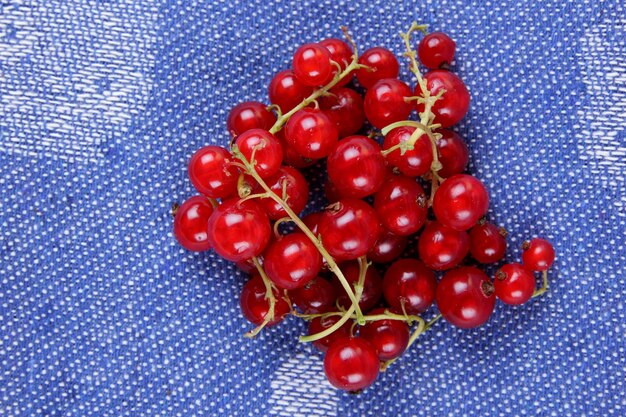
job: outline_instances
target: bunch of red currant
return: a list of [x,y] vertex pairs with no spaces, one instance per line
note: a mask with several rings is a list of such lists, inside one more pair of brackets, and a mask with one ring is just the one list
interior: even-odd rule
[[[447,128],[459,122],[467,113],[471,96],[461,79],[447,69],[455,54],[455,43],[444,33],[425,34],[415,52],[410,35],[426,28],[415,23],[402,36],[411,68],[418,82],[413,90],[400,79],[397,57],[383,47],[371,48],[359,57],[356,46],[344,29],[348,43],[335,38],[301,46],[293,55],[293,69],[278,72],[269,84],[270,107],[255,101],[238,104],[228,115],[227,126],[232,138],[230,149],[209,145],[195,152],[189,164],[189,178],[201,195],[193,196],[176,209],[173,233],[185,248],[196,251],[213,250],[252,276],[242,289],[240,304],[245,317],[257,326],[248,336],[277,323],[290,314],[310,321],[308,336],[301,337],[325,353],[324,366],[329,381],[338,388],[355,392],[372,384],[377,376],[441,316],[456,327],[471,328],[485,323],[491,315],[497,298],[507,304],[521,304],[547,290],[547,271],[555,257],[553,247],[544,239],[533,239],[523,247],[522,263],[503,264],[492,279],[475,265],[501,262],[507,246],[505,230],[484,219],[489,206],[488,192],[479,179],[464,173],[468,160],[468,148],[460,136]],[[325,158],[328,178],[325,195],[330,204],[322,211],[299,218],[310,196],[307,181],[301,170]],[[441,314],[427,322],[420,316],[435,303]],[[419,259],[405,256],[407,245],[415,240]],[[295,222],[295,232],[281,234],[282,222]],[[533,271],[543,271],[543,285],[537,290]],[[422,75],[418,66],[418,58],[430,71]],[[415,109],[418,118],[409,119]]]

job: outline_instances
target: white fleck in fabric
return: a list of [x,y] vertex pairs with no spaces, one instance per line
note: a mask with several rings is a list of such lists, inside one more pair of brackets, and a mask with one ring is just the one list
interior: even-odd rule
[[[0,2],[0,416],[42,416],[338,416],[626,416],[626,189],[626,100],[626,38],[624,2],[612,0],[535,1],[319,1],[283,2],[151,0],[7,0]],[[491,321],[481,329],[466,331],[440,323],[360,396],[335,391],[324,381],[320,354],[296,341],[305,326],[292,318],[251,341],[241,336],[250,327],[239,313],[238,296],[246,277],[212,253],[196,254],[182,250],[171,235],[170,205],[195,193],[186,176],[186,164],[192,152],[203,145],[228,143],[225,120],[229,108],[244,100],[267,100],[266,88],[273,73],[288,66],[292,52],[304,42],[340,35],[339,25],[348,25],[360,47],[383,46],[401,54],[399,33],[415,19],[450,34],[458,42],[454,69],[466,82],[473,98],[469,115],[456,129],[467,140],[471,153],[470,171],[483,180],[491,193],[490,217],[510,230],[510,261],[519,259],[521,241],[536,234],[554,242],[558,256],[549,294],[522,307],[497,306]],[[402,78],[410,80],[405,62]],[[311,191],[320,195],[319,180]]]

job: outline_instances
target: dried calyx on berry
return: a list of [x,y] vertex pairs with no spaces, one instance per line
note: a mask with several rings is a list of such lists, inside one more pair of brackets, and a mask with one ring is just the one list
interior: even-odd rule
[[[334,38],[303,45],[293,54],[292,68],[278,72],[269,84],[270,106],[257,101],[244,102],[231,109],[225,126],[230,138],[230,150],[210,144],[192,155],[187,172],[198,193],[174,209],[174,236],[186,250],[213,251],[252,276],[242,289],[240,301],[243,316],[257,327],[245,335],[251,337],[291,315],[309,321],[308,334],[299,339],[325,352],[324,367],[328,379],[335,387],[355,393],[373,384],[378,374],[401,356],[416,340],[442,317],[456,327],[469,328],[482,325],[491,317],[497,298],[506,304],[521,304],[548,291],[548,271],[555,259],[554,247],[541,238],[523,244],[522,263],[502,264],[492,279],[471,263],[490,264],[501,262],[507,254],[506,231],[485,219],[489,206],[488,186],[465,171],[469,153],[463,138],[448,128],[464,118],[469,108],[469,93],[460,77],[448,70],[455,54],[455,42],[442,32],[426,33],[426,26],[414,23],[401,36],[416,84],[412,87],[398,79],[400,66],[392,51],[379,47],[370,48],[362,55],[344,27],[345,41]],[[324,210],[299,217],[306,210],[310,190],[301,168],[328,168],[327,198],[330,204]],[[417,51],[413,47],[413,34],[424,32]],[[533,271],[541,272],[543,283],[537,290]],[[430,71],[422,74],[417,56]],[[283,234],[285,223],[291,223],[292,232]],[[438,283],[434,271],[444,271]]]

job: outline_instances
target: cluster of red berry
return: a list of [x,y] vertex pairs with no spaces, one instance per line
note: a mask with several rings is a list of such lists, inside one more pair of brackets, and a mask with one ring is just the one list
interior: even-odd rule
[[[235,263],[252,277],[244,286],[240,298],[243,315],[257,326],[248,336],[281,321],[288,314],[310,320],[309,335],[301,338],[325,352],[324,367],[330,383],[351,392],[371,385],[379,374],[441,316],[456,327],[471,328],[483,324],[491,315],[497,298],[507,304],[521,304],[547,290],[547,271],[554,259],[553,247],[542,238],[524,244],[523,263],[508,263],[497,271],[493,280],[475,265],[501,262],[507,246],[504,230],[484,220],[489,204],[487,189],[477,178],[464,173],[468,160],[468,148],[458,133],[445,129],[459,122],[467,113],[471,96],[461,79],[447,69],[455,54],[455,43],[443,32],[424,35],[416,51],[411,47],[411,34],[426,27],[415,24],[402,37],[417,84],[414,90],[398,78],[400,67],[394,54],[381,47],[369,49],[359,57],[353,40],[330,39],[301,46],[293,55],[293,69],[277,73],[269,85],[270,107],[258,102],[245,102],[232,109],[226,122],[232,137],[230,149],[209,145],[195,152],[189,164],[189,178],[201,195],[190,198],[176,210],[173,233],[185,248],[197,251],[213,250],[220,256]],[[326,157],[328,207],[300,218],[309,198],[308,182],[299,169],[313,165]],[[411,238],[417,242],[418,259],[403,256]],[[420,316],[435,303],[441,314],[427,322]],[[295,223],[296,232],[281,234],[279,225],[286,221]],[[543,271],[543,286],[537,290],[533,271]],[[417,58],[431,71],[422,76]],[[417,110],[417,120],[409,120],[413,110]],[[437,271],[445,271],[437,281]]]

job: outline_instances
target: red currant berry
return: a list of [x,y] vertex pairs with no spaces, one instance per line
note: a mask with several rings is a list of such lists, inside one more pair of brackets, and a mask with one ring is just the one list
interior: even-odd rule
[[403,82],[397,79],[384,79],[379,81],[367,91],[364,102],[364,110],[367,118],[374,127],[381,129],[390,124],[399,121],[407,119],[412,109],[412,104],[405,101],[405,98],[412,96],[410,88]]
[[194,196],[185,201],[177,210],[174,220],[173,233],[180,244],[186,249],[193,251],[208,251],[211,247],[207,235],[207,223],[209,218],[213,211],[213,207],[205,196]]
[[248,130],[255,129],[269,130],[273,126],[276,121],[276,117],[267,107],[267,105],[254,101],[239,103],[230,112],[227,119],[227,129],[232,135],[236,136]]
[[381,186],[384,180],[386,172],[385,162],[380,150],[380,146],[374,140],[364,136],[350,136],[339,141],[328,157],[327,164],[328,176],[341,195],[356,198],[361,198],[375,193]]
[[280,143],[283,150],[283,160],[284,164],[298,169],[308,167],[314,164],[317,160],[302,157],[286,140],[284,134],[284,128],[275,133],[275,136]]
[[[238,269],[243,272],[250,275],[250,274],[257,273],[257,268],[252,259],[246,259],[248,260],[239,261],[235,263]],[[262,261],[262,258],[258,260]]]
[[[349,320],[329,335],[312,342],[313,346],[322,352],[326,352],[331,344],[340,339],[352,336],[351,330],[353,321]],[[331,316],[314,318],[310,323],[308,329],[308,335],[314,335],[323,331],[331,327],[340,320],[341,316],[335,315]]]
[[326,353],[324,360],[324,369],[329,382],[335,387],[347,391],[357,391],[371,386],[378,376],[380,364],[375,348],[367,341],[361,338],[343,338],[333,342]]
[[397,236],[385,229],[381,231],[381,233],[373,248],[368,252],[367,257],[370,261],[381,264],[390,262],[399,257],[404,251],[408,243],[408,239],[403,236]]
[[494,286],[484,272],[474,267],[463,267],[446,272],[437,287],[436,294],[436,303],[443,317],[452,324],[461,328],[471,328],[479,326],[488,320],[495,306]]
[[[436,95],[441,89],[446,90],[440,99],[436,101],[432,108],[432,112],[435,116],[434,123],[438,123],[445,128],[454,125],[463,119],[469,110],[470,98],[470,94],[462,80],[454,74],[445,70],[433,70],[424,75],[427,87],[431,95]],[[423,103],[417,103],[417,109],[419,113],[423,112],[425,108]],[[414,92],[416,96],[423,94],[418,84]]]
[[[326,39],[320,42],[321,45],[327,48],[331,55],[331,59],[340,65],[342,72],[345,70],[352,60],[353,51],[347,43],[339,39],[332,38]],[[352,73],[339,81],[336,85],[338,87],[344,86],[350,82],[352,78]],[[333,74],[337,74],[337,69],[333,67]]]
[[[297,169],[283,165],[276,174],[266,180],[267,184],[274,193],[281,197],[285,194],[287,204],[297,215],[301,212],[307,204],[309,192],[308,184],[305,178]],[[270,219],[276,220],[288,216],[282,205],[269,197],[260,198],[259,202],[267,213]],[[263,192],[258,183],[254,192]]]
[[[410,335],[409,328],[406,322],[400,320],[384,319],[383,320],[369,321],[359,330],[359,336],[372,344],[378,355],[379,360],[384,361],[392,360],[398,358],[403,354],[407,347]],[[384,314],[384,308],[371,310],[370,315]]]
[[337,88],[330,91],[330,95],[324,96],[319,100],[320,107],[335,124],[337,128],[339,137],[345,137],[353,134],[359,131],[365,122],[365,116],[363,104],[363,98],[355,91],[348,88]]
[[298,79],[297,79],[292,70],[283,70],[275,75],[269,85],[269,98],[271,103],[279,106],[283,114],[291,110],[302,102],[306,98],[312,94],[313,88],[304,84]]
[[329,203],[333,203],[336,202],[345,197],[341,193],[335,185],[335,184],[330,181],[327,181],[324,186],[324,194],[326,198],[326,199]]
[[318,230],[324,245],[330,254],[337,260],[349,260],[356,259],[367,254],[373,247],[379,235],[379,219],[371,206],[361,200],[346,198],[338,201],[327,208],[318,226]]
[[237,168],[231,164],[234,159],[230,153],[224,148],[216,146],[206,146],[195,152],[190,161],[188,167],[188,174],[193,185],[200,193],[212,198],[227,198],[236,194],[239,172]]
[[535,290],[535,280],[533,274],[525,268],[522,264],[516,263],[510,263],[502,266],[495,274],[494,286],[496,295],[503,303],[511,305],[519,305],[528,301],[532,296]]
[[442,129],[437,132],[443,135],[437,142],[438,158],[442,166],[438,173],[439,176],[443,178],[448,178],[454,175],[463,173],[465,170],[469,160],[469,152],[465,141],[456,133],[450,130]]
[[297,49],[293,56],[292,66],[295,76],[304,84],[312,87],[325,85],[331,81],[333,77],[333,67],[331,63],[331,55],[328,49],[319,44],[309,43],[303,45]]
[[279,141],[270,132],[259,129],[253,129],[245,132],[238,136],[235,142],[239,150],[248,162],[252,162],[252,158],[254,154],[255,169],[259,176],[263,178],[268,178],[277,173],[281,165],[283,158],[283,151]]
[[528,243],[523,245],[522,261],[529,270],[536,271],[544,271],[548,270],[554,261],[555,257],[555,252],[552,246],[548,241],[539,238],[535,238]]
[[420,261],[413,259],[402,259],[393,263],[387,270],[384,276],[383,283],[383,291],[385,299],[393,311],[401,314],[404,310],[408,314],[413,315],[422,313],[430,307],[434,301],[437,284],[434,272],[428,268]]
[[[413,149],[407,150],[402,154],[402,149],[397,149],[387,154],[385,157],[392,166],[396,167],[405,175],[411,177],[421,176],[430,171],[433,158],[433,152],[431,142],[427,135],[421,135],[413,145]],[[401,143],[408,142],[415,129],[414,127],[404,126],[392,130],[386,135],[383,144],[383,149],[387,150]]]
[[469,232],[470,242],[470,255],[476,260],[481,263],[487,264],[497,262],[504,258],[507,246],[506,238],[506,232],[503,228],[499,228],[493,224],[488,222],[479,222],[479,224],[473,227]]
[[364,88],[369,89],[380,80],[390,78],[397,78],[399,73],[399,64],[394,54],[390,51],[381,47],[376,47],[366,50],[360,57],[358,63],[369,67],[372,69],[365,68],[361,68],[356,71],[356,75],[359,82]]
[[428,222],[420,237],[418,244],[418,250],[420,258],[428,268],[440,271],[452,268],[456,266],[462,261],[469,251],[469,235],[465,232],[452,229],[438,222]]
[[[359,306],[362,311],[367,311],[372,309],[378,302],[382,296],[382,280],[377,270],[370,266],[367,270],[364,278],[362,295],[359,301]],[[353,290],[359,280],[360,268],[358,262],[347,262],[340,265],[341,271]],[[336,291],[339,295],[337,299],[337,304],[347,310],[353,304],[348,295],[338,279],[335,276],[332,281]]]
[[428,210],[428,199],[423,189],[414,179],[399,175],[392,177],[385,182],[375,196],[374,207],[379,217],[384,228],[397,235],[408,236],[417,232],[425,223]]
[[419,44],[418,49],[418,56],[423,65],[431,69],[437,69],[445,64],[449,65],[452,61],[454,57],[456,44],[449,36],[441,32],[433,32],[424,37]]
[[338,133],[334,122],[321,110],[305,108],[292,115],[285,127],[285,136],[288,143],[303,157],[314,159],[319,159],[328,156],[338,139]]
[[[270,308],[270,303],[266,296],[266,288],[261,276],[255,275],[243,287],[240,297],[240,305],[244,316],[247,320],[256,325],[260,325],[266,317]],[[268,327],[276,324],[281,321],[290,310],[289,304],[274,290],[273,293],[276,300],[274,307],[274,318],[267,325]]]
[[457,174],[445,180],[436,192],[433,202],[433,209],[438,221],[447,226],[456,230],[464,231],[475,225],[481,217],[485,215],[489,206],[489,199],[487,191],[481,181],[470,175],[464,174]]
[[329,281],[321,277],[317,277],[302,287],[293,290],[289,292],[290,298],[299,309],[305,314],[316,314],[328,312],[334,309],[337,296],[335,288]]
[[216,253],[225,259],[236,262],[245,260],[261,254],[269,242],[271,230],[268,217],[265,212],[258,203],[252,200],[243,201],[236,199],[225,201],[215,209],[208,221],[208,240]]
[[324,215],[324,212],[313,212],[302,218],[303,223],[306,225],[313,234],[313,235],[318,236],[318,227],[319,223]]
[[302,287],[315,278],[320,271],[322,266],[322,258],[319,252],[315,246],[307,236],[300,232],[295,232],[281,237],[269,245],[264,253],[264,268],[269,278],[280,288],[291,290],[297,288]]

